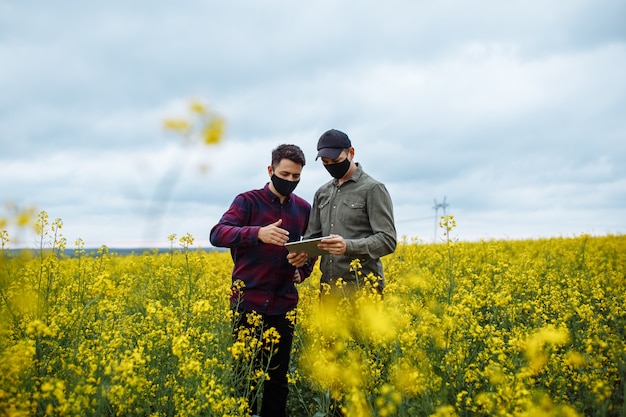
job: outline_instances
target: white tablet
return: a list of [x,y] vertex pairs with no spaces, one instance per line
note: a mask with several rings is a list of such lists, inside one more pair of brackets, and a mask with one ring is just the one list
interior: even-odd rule
[[302,241],[290,242],[286,243],[285,246],[289,252],[295,252],[297,253],[302,252],[306,252],[310,257],[322,255],[328,253],[327,251],[319,249],[316,245],[323,239],[330,238],[330,236],[323,237],[301,240]]

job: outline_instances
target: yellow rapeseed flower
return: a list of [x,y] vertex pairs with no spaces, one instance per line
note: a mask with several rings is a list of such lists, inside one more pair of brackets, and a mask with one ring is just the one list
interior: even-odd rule
[[164,129],[173,131],[179,133],[184,134],[188,134],[191,129],[191,125],[187,120],[181,119],[166,119],[164,122]]
[[549,357],[546,347],[552,346],[561,346],[565,344],[569,341],[569,333],[567,329],[558,329],[552,326],[547,326],[537,331],[527,339],[526,348],[526,356],[529,362],[529,366],[532,371],[536,372],[543,368],[548,361]]
[[585,365],[587,361],[586,360],[585,356],[578,352],[572,351],[570,351],[565,355],[564,360],[566,364],[570,367],[575,368],[579,368]]
[[280,339],[280,335],[276,329],[277,328],[271,327],[263,332],[263,339],[266,345],[266,349],[270,350],[278,344]]
[[204,129],[202,136],[204,144],[211,145],[216,144],[220,142],[224,134],[226,122],[224,118],[218,117],[214,117],[208,124]]
[[195,100],[190,103],[189,107],[192,112],[195,113],[202,115],[207,113],[207,108],[202,102]]
[[457,417],[458,415],[454,407],[450,405],[448,405],[438,406],[434,414],[431,414],[431,417]]

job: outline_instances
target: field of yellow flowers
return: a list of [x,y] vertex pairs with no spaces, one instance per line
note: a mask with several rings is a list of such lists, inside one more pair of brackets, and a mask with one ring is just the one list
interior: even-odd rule
[[[518,241],[456,242],[450,239],[437,245],[405,240],[385,261],[387,287],[382,300],[371,287],[369,277],[360,277],[361,291],[356,298],[320,303],[319,271],[299,286],[301,299],[297,313],[289,402],[292,416],[324,416],[338,406],[349,416],[620,416],[626,414],[626,236],[584,236]],[[60,233],[62,221],[49,222],[43,211],[38,220],[41,248],[25,252],[8,251],[8,236],[3,233],[0,267],[0,416],[246,416],[248,402],[234,396],[233,356],[250,356],[258,345],[247,340],[232,346],[232,317],[228,303],[232,262],[228,253],[193,249],[193,236],[169,237],[175,245],[168,253],[151,252],[122,256],[103,248],[87,252],[79,238],[71,256],[65,254],[66,241]],[[354,274],[360,274],[358,261],[354,261]]]

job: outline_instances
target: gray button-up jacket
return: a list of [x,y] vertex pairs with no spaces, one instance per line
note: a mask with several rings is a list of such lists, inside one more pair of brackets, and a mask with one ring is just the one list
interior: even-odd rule
[[315,193],[308,225],[304,238],[320,237],[335,234],[342,236],[347,241],[347,252],[343,255],[322,255],[320,266],[322,274],[321,282],[330,284],[333,288],[336,280],[341,277],[344,281],[353,283],[357,280],[355,273],[350,271],[350,264],[355,259],[359,259],[361,267],[361,280],[370,273],[377,277],[382,290],[384,286],[383,266],[380,257],[394,252],[397,242],[391,197],[383,183],[376,180],[364,172],[361,165],[357,163],[357,169],[348,181],[341,185],[334,179],[320,187]]

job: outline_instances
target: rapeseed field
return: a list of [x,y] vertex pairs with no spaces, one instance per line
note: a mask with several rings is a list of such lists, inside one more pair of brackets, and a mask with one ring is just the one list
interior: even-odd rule
[[[618,416],[626,414],[626,236],[615,235],[523,240],[460,242],[450,238],[455,219],[451,216],[441,219],[446,239],[437,245],[405,239],[394,253],[384,258],[386,287],[383,299],[373,287],[371,277],[361,276],[358,259],[353,262],[353,272],[360,280],[358,296],[320,303],[319,269],[299,287],[301,300],[294,316],[296,327],[290,375],[290,415],[322,417],[338,407],[348,416]],[[75,243],[72,256],[66,255],[60,218],[50,223],[44,211],[36,220],[40,246],[36,251],[9,251],[10,237],[3,231],[0,269],[0,416],[247,416],[247,401],[234,395],[233,358],[251,359],[265,345],[251,336],[232,341],[233,316],[229,308],[232,262],[228,253],[193,249],[194,237],[171,235],[172,248],[167,254],[154,251],[123,256],[102,248],[87,251],[79,238]],[[260,384],[267,374],[250,366],[250,379]],[[263,337],[270,343],[276,335],[267,331]]]

